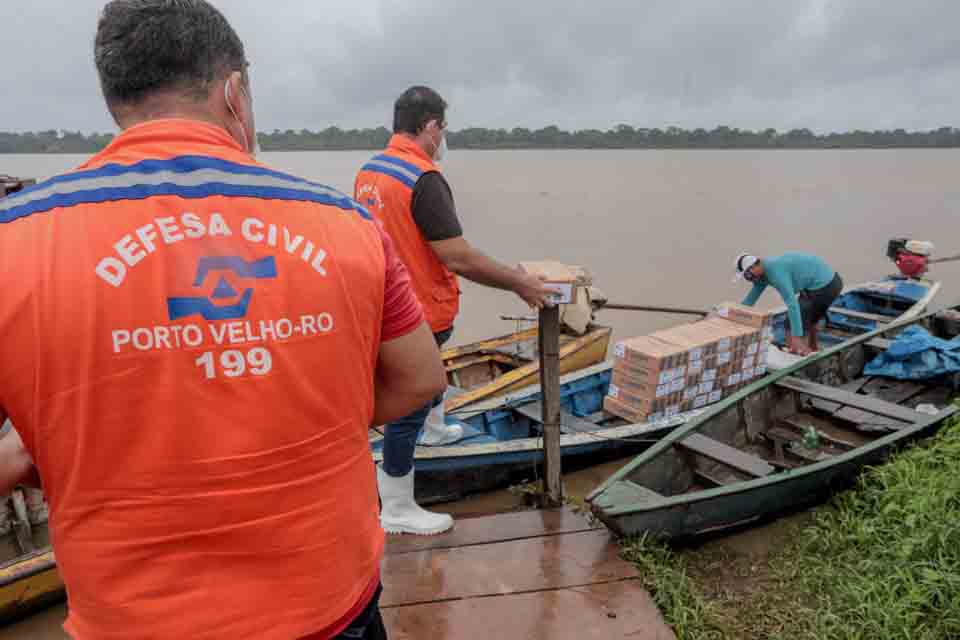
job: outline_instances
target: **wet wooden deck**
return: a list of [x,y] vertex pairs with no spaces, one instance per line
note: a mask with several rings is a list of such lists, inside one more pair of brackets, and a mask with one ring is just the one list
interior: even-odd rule
[[664,623],[649,594],[639,585],[637,568],[619,557],[619,550],[605,529],[598,528],[568,509],[549,511],[529,511],[457,520],[454,530],[441,537],[389,536],[383,568],[384,589],[381,606],[391,640],[444,639],[547,640],[617,638],[667,640],[676,637]]

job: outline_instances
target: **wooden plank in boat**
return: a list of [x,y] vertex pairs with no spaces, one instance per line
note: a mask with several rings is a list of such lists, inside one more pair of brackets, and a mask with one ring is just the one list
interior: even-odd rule
[[899,404],[913,397],[926,390],[925,386],[908,381],[893,380],[888,378],[876,377],[863,387],[864,392],[885,401]]
[[831,307],[828,311],[854,318],[872,321],[874,321],[880,324],[884,324],[892,322],[895,318],[884,315],[867,313],[838,307]]
[[457,519],[454,528],[446,533],[434,536],[394,535],[387,537],[386,554],[394,554],[433,549],[443,549],[531,538],[581,532],[599,528],[599,524],[592,524],[584,517],[573,512],[569,509],[525,511],[515,513],[499,514],[494,518],[484,517]]
[[788,451],[792,454],[809,462],[818,462],[823,459],[833,455],[819,450],[813,451],[806,448],[802,443],[799,436],[791,429],[787,429],[782,427],[774,427],[765,432],[768,437],[775,443],[775,450],[777,457],[781,460],[785,460],[784,455],[784,451]]
[[821,439],[838,448],[847,450],[851,450],[871,440],[861,437],[859,442],[851,441],[857,434],[853,433],[849,433],[850,439],[843,438],[836,433],[839,429],[826,430],[822,425],[812,425],[802,420],[801,415],[790,416],[780,419],[779,423],[802,437],[808,426],[814,426],[817,430],[818,434]]
[[[572,433],[586,433],[598,431],[605,427],[570,414],[569,412],[561,411],[561,432],[565,434]],[[538,401],[527,403],[516,408],[517,412],[538,423],[542,423],[542,404]]]
[[763,477],[772,473],[776,469],[762,459],[747,453],[714,439],[698,433],[692,433],[677,444],[682,447],[687,448],[696,453],[756,477]]
[[696,477],[706,482],[711,488],[724,486],[730,484],[740,481],[739,479],[732,479],[728,481],[725,481],[713,474],[709,473],[702,469],[696,468],[693,472]]
[[[829,413],[833,413],[843,407],[841,403],[824,400],[817,398],[811,398],[811,404],[816,408]],[[839,389],[855,393],[859,392],[872,378],[868,377],[862,377],[839,386]]]
[[813,397],[831,401],[879,415],[910,423],[916,422],[921,416],[914,410],[892,403],[837,388],[815,383],[795,377],[789,376],[778,380],[775,384],[781,387],[802,393]]
[[833,417],[848,422],[853,423],[859,431],[868,432],[875,432],[879,431],[888,432],[896,431],[910,424],[893,418],[881,416],[864,410],[848,406],[835,411]]

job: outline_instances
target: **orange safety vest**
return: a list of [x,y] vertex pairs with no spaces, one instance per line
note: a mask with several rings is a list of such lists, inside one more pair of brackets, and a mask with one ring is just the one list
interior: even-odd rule
[[418,145],[404,135],[393,135],[384,153],[374,157],[362,167],[356,178],[354,197],[380,221],[393,240],[398,253],[410,273],[414,289],[421,303],[427,320],[433,332],[437,333],[452,327],[459,310],[460,291],[457,278],[440,260],[419,229],[412,214],[413,189],[421,176],[428,172],[439,172],[439,168]]
[[69,595],[68,631],[77,639],[163,638],[292,640],[328,628],[354,609],[378,575],[384,540],[379,522],[375,471],[367,440],[374,409],[374,379],[383,313],[385,259],[381,233],[362,206],[335,190],[259,166],[220,128],[191,120],[160,120],[132,127],[83,167],[0,200],[0,398],[38,466],[51,511],[51,531],[57,561]]

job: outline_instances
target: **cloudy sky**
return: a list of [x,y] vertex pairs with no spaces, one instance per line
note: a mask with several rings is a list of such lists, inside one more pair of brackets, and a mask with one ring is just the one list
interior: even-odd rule
[[[215,0],[244,39],[251,59],[258,124],[260,130],[389,125],[392,101],[409,84],[430,84],[449,99],[451,127],[541,127],[552,123],[566,129],[606,128],[619,123],[650,127],[713,127],[720,124],[752,129],[808,127],[818,131],[883,128],[923,129],[960,124],[960,3],[955,0],[357,0]],[[33,0],[6,7],[0,53],[3,66],[0,130],[70,129],[110,131],[114,127],[103,109],[92,63],[92,39],[102,0]]]

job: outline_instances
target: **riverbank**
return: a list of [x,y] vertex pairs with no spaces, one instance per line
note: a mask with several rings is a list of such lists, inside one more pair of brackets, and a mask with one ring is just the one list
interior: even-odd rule
[[753,529],[687,547],[672,548],[642,539],[623,540],[624,555],[638,566],[663,615],[681,640],[824,639],[892,639],[937,640],[960,637],[960,478],[960,422],[956,422],[932,439],[902,452],[887,464],[867,471],[854,488],[814,511],[799,513]]

